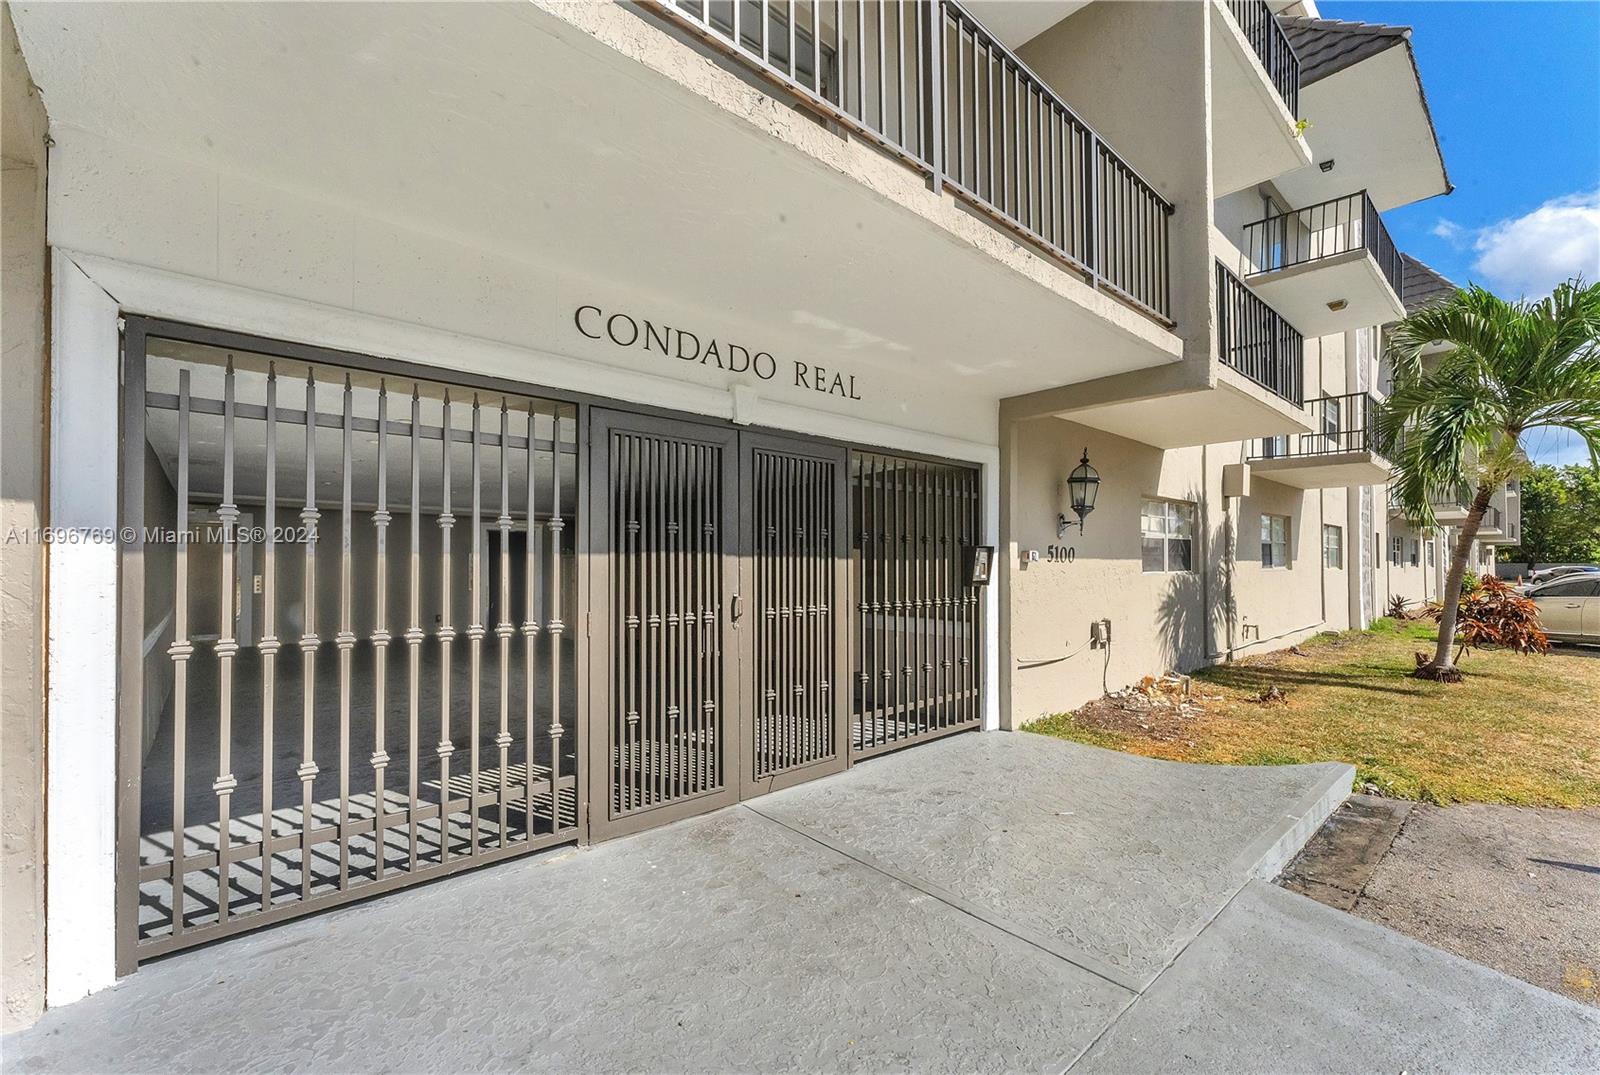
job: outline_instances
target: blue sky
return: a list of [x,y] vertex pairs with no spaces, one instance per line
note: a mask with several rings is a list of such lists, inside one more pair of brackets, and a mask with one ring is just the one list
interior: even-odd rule
[[[1560,280],[1581,271],[1588,280],[1600,279],[1600,2],[1383,2],[1379,0],[1322,0],[1318,6],[1323,17],[1411,26],[1413,44],[1454,192],[1384,214],[1399,246],[1458,283],[1477,282],[1508,298],[1546,294]],[[1587,453],[1572,440],[1548,433],[1531,437],[1526,447],[1537,458],[1553,463],[1587,460]]]

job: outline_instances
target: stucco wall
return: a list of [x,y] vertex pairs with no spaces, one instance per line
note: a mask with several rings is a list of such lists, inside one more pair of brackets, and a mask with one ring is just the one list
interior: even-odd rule
[[[1006,622],[1012,725],[1071,709],[1103,692],[1167,670],[1188,671],[1219,659],[1287,646],[1315,632],[1347,627],[1347,572],[1322,569],[1321,525],[1342,516],[1345,491],[1305,491],[1262,480],[1253,481],[1249,496],[1230,501],[1222,497],[1222,467],[1243,460],[1246,448],[1238,443],[1166,451],[1053,417],[1010,424],[1002,433],[1013,468],[1008,496],[1012,543],[1002,553],[1012,558]],[[1142,568],[1140,506],[1146,497],[1196,504],[1195,571],[1149,573]],[[1064,482],[1085,449],[1101,477],[1097,503],[1083,530],[1056,537],[1057,514],[1071,514]],[[1264,512],[1290,517],[1292,554],[1287,568],[1261,566],[1260,519]],[[1093,622],[1111,619],[1111,645],[1105,649],[1088,643]],[[1073,550],[1068,563],[1058,550]]]
[[[0,750],[5,760],[0,772],[0,978],[5,990],[0,1029],[9,1030],[29,1024],[42,1012],[44,998],[43,753],[43,545],[25,539],[0,543]],[[8,5],[0,5],[0,72],[3,76],[3,180],[0,184],[0,250],[4,264],[3,321],[4,390],[0,397],[0,533],[26,535],[41,524],[43,483],[46,256],[45,233],[46,115],[18,46]]]

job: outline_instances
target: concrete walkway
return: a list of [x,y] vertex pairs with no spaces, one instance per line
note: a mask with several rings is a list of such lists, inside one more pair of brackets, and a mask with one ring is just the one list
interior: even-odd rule
[[511,863],[162,961],[0,1043],[7,1071],[357,1070],[762,1071],[789,1070],[1593,1070],[1600,1066],[1600,1014],[1265,884],[1349,788],[1349,767],[1223,768],[1157,762],[1026,735],[964,735],[862,765],[845,774],[622,841]]

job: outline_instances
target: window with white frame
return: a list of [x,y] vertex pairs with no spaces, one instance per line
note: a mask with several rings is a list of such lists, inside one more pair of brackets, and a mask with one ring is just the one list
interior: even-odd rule
[[1290,520],[1287,516],[1265,514],[1261,515],[1261,560],[1263,567],[1290,567],[1289,550]]
[[1435,545],[1431,538],[1426,544],[1426,559],[1427,567],[1432,568],[1435,566]]
[[1400,536],[1392,536],[1390,547],[1390,564],[1397,567],[1402,565],[1404,557],[1404,538]]
[[1144,572],[1176,572],[1193,570],[1195,504],[1168,500],[1144,499],[1141,505],[1142,563]]
[[1343,529],[1338,526],[1325,524],[1322,528],[1322,547],[1325,567],[1342,569],[1344,565],[1343,540]]
[[1414,567],[1419,566],[1421,554],[1420,549],[1421,544],[1420,539],[1413,539],[1411,542],[1410,565]]

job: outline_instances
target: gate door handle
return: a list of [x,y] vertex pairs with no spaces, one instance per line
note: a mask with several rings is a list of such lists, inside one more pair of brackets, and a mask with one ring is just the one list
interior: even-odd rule
[[731,605],[731,618],[732,622],[736,623],[742,618],[743,612],[743,599],[742,595],[737,593],[733,595]]

